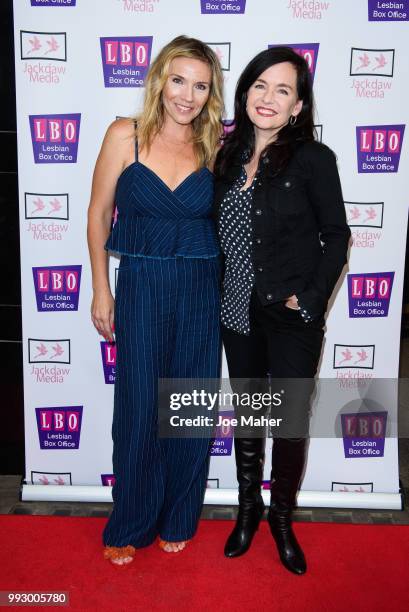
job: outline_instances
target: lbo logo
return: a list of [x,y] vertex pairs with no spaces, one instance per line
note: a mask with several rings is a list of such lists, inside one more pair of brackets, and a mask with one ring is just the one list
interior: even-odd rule
[[341,414],[342,433],[344,445],[344,454],[345,458],[371,458],[384,456],[384,446],[385,442],[387,418],[388,414],[386,410],[377,412]]
[[153,36],[146,37],[106,37],[100,38],[105,87],[143,87],[150,61]]
[[78,112],[73,114],[55,115],[33,115],[29,116],[31,134],[34,158],[35,163],[76,163],[77,159],[79,137],[81,116]]
[[33,276],[37,305],[37,310],[40,312],[45,311],[49,312],[56,311],[67,311],[78,310],[81,275],[82,266],[77,265],[71,266],[54,266],[45,268],[39,267],[33,267]]
[[79,447],[82,418],[83,406],[75,406],[71,407],[59,407],[35,408],[36,414],[40,446],[41,449],[78,449]]
[[103,341],[100,343],[105,382],[107,384],[115,384],[116,357],[116,345],[113,343]]
[[349,300],[349,315],[351,318],[362,317],[384,317],[388,316],[390,302],[394,277],[394,272],[382,272],[384,273],[350,274],[347,275]]
[[358,173],[381,173],[398,172],[401,151],[405,128],[405,125],[392,125],[388,126],[360,126],[356,128],[358,169]]
[[279,45],[277,44],[269,45],[268,48],[276,47],[280,46],[284,46],[292,48],[294,52],[303,57],[307,63],[311,74],[312,80],[314,80],[318,57],[319,47],[319,43],[302,43],[296,44],[290,43],[292,44]]

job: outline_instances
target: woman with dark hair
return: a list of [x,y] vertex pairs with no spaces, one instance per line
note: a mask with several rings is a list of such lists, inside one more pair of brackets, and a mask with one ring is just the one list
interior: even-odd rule
[[[288,47],[275,47],[259,53],[243,71],[236,88],[234,130],[226,136],[215,165],[216,183],[215,212],[225,264],[222,303],[222,334],[231,379],[298,379],[286,388],[293,401],[298,420],[308,423],[309,401],[322,347],[324,318],[328,300],[346,262],[350,231],[347,224],[335,156],[329,148],[314,139],[312,79],[306,61]],[[282,562],[292,573],[303,574],[306,570],[305,556],[291,527],[291,515],[304,467],[307,436],[293,429],[283,437],[276,437],[273,444],[270,506],[267,519]],[[248,551],[264,511],[261,489],[264,454],[264,439],[253,432],[246,437],[235,437],[235,451],[239,489],[239,510],[236,524],[225,545],[225,555],[233,558]],[[310,381],[308,385],[297,384],[304,380]]]

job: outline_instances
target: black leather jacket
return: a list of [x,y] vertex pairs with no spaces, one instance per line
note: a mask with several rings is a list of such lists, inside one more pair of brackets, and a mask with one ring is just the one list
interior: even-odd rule
[[[260,180],[253,191],[252,216],[252,259],[255,275],[255,285],[261,302],[265,305],[284,300],[295,293],[300,303],[314,319],[325,314],[328,300],[347,260],[347,251],[351,233],[347,223],[341,187],[334,153],[325,145],[314,141],[301,144],[296,149],[287,168],[278,176],[272,177],[267,165],[261,161]],[[241,163],[237,162],[226,175],[216,180],[214,214],[218,226],[220,205],[226,193],[240,173]]]

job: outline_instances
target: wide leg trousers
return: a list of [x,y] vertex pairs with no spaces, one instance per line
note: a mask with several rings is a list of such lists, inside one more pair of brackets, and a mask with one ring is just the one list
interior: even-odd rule
[[116,481],[113,490],[114,508],[103,535],[105,545],[142,547],[150,544],[158,535],[166,541],[178,541],[190,539],[196,531],[206,486],[209,456],[209,439],[159,438],[157,430],[158,414],[158,378],[218,378],[220,370],[220,355],[219,258],[155,258],[122,256],[118,274],[115,304],[115,327],[117,350],[116,376],[112,433],[113,441],[113,469]]

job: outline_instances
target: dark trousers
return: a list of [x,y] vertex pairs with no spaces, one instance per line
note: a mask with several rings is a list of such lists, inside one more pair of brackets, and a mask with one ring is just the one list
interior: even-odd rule
[[[242,335],[222,326],[222,334],[228,366],[230,379],[263,379],[269,374],[272,379],[311,379],[311,384],[303,397],[298,397],[301,404],[297,407],[300,418],[308,419],[310,395],[313,389],[313,379],[316,373],[322,347],[324,318],[305,323],[298,311],[287,308],[284,301],[265,306],[258,299],[257,293],[253,291],[250,304],[250,325],[251,331],[249,336]],[[278,497],[282,492],[288,501],[293,502],[304,469],[306,439],[297,437],[274,437],[272,464],[272,496],[275,490]],[[281,479],[281,485],[286,481],[285,491],[273,482]]]

